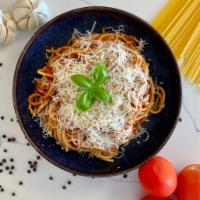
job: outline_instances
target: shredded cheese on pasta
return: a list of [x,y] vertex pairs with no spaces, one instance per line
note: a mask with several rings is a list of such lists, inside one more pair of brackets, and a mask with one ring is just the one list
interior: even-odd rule
[[[51,64],[54,79],[52,84],[56,92],[56,94],[52,97],[52,101],[56,103],[61,102],[59,110],[56,116],[60,128],[66,128],[70,130],[80,129],[80,135],[77,137],[78,143],[87,148],[91,148],[91,146],[101,149],[108,149],[114,147],[119,147],[119,145],[129,141],[132,134],[132,130],[134,125],[134,121],[141,115],[143,104],[147,105],[149,101],[149,95],[147,94],[149,89],[149,75],[148,70],[143,70],[142,65],[144,58],[140,55],[141,62],[134,65],[133,49],[128,48],[124,43],[119,41],[115,42],[94,40],[95,35],[89,34],[86,36],[82,37],[73,44],[74,47],[79,46],[82,48],[88,50],[80,53],[78,59],[68,58],[64,54],[58,59]],[[102,102],[96,101],[95,103],[89,111],[79,114],[76,111],[76,100],[80,93],[80,88],[74,84],[70,78],[74,74],[82,74],[92,78],[93,66],[100,61],[105,62],[109,71],[109,80],[104,86],[110,93],[114,103],[110,105],[106,105]],[[86,134],[87,138],[83,143],[82,141],[82,134]],[[91,47],[95,45],[96,49]]]

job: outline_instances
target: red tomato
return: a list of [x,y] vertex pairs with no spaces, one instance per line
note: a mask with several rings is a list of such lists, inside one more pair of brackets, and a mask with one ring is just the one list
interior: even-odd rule
[[178,200],[200,200],[200,164],[194,164],[187,166],[179,173],[178,177],[177,196]]
[[139,200],[168,200],[168,198],[161,198],[153,196],[147,195],[149,196],[146,196]]
[[139,168],[139,180],[145,191],[151,195],[158,197],[167,197],[171,195],[175,190],[177,185],[177,177],[175,169],[169,161],[159,156],[155,156],[155,157],[148,161]]

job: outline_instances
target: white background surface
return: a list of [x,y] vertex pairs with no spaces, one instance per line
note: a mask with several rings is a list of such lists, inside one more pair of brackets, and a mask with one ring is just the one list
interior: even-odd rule
[[[95,178],[95,179],[77,176],[74,176],[55,167],[43,159],[39,163],[38,172],[29,175],[25,172],[28,168],[27,160],[34,159],[37,154],[31,147],[25,146],[26,142],[17,122],[10,122],[10,117],[15,119],[15,115],[12,103],[12,80],[15,67],[18,57],[24,46],[30,38],[33,33],[28,33],[20,32],[13,43],[7,46],[0,47],[0,62],[3,63],[3,67],[0,67],[0,116],[4,116],[5,120],[0,120],[0,135],[5,133],[9,136],[16,136],[18,143],[12,144],[5,142],[0,137],[0,159],[7,157],[11,157],[15,158],[15,163],[16,169],[13,176],[4,173],[0,174],[0,183],[4,188],[6,192],[0,193],[0,200],[18,199],[19,200],[64,200],[68,199],[77,200],[138,200],[144,194],[137,180],[137,171],[130,172],[125,180],[122,176],[107,178]],[[183,79],[183,105],[181,114],[182,122],[178,123],[173,135],[168,142],[160,152],[159,155],[163,155],[173,163],[178,171],[186,165],[192,163],[200,163],[200,132],[196,129],[200,129],[200,90],[191,86]],[[46,0],[49,7],[51,18],[61,13],[75,8],[94,5],[108,6],[122,9],[131,12],[148,21],[151,20],[166,1],[164,0]],[[12,0],[0,0],[0,8],[4,11],[10,8]],[[18,180],[24,181],[24,186],[18,186]],[[51,174],[54,178],[54,181],[50,181],[48,178]],[[11,197],[11,192],[16,192],[16,197]],[[9,149],[7,154],[3,153],[4,148]],[[72,181],[72,185],[67,185],[68,180]],[[61,189],[63,185],[67,186],[66,190]]]

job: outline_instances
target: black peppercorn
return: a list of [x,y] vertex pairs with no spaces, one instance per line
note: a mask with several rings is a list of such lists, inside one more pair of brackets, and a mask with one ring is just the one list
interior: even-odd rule
[[37,160],[41,160],[39,159],[42,157],[38,156],[36,158]]
[[21,181],[19,181],[19,185],[23,185],[23,182]]
[[30,174],[32,172],[30,170],[26,170],[28,171],[26,172]]
[[70,185],[71,183],[70,179],[67,183]]
[[9,174],[12,175],[14,173],[11,171],[9,171]]
[[4,116],[1,116],[1,120],[4,120],[5,119]]
[[6,166],[5,169],[8,170],[10,169],[9,166]]
[[62,186],[62,189],[66,189],[66,186]]
[[6,138],[6,135],[4,134],[1,136],[4,138]]
[[6,163],[6,159],[2,159],[2,162],[5,163]]
[[7,141],[10,142],[13,140],[10,138],[8,138]]
[[12,158],[11,157],[10,162],[14,162],[14,159]]
[[11,170],[14,170],[15,168],[15,166],[11,166]]
[[127,178],[127,174],[124,174],[123,177],[126,178]]
[[14,196],[16,195],[14,191],[11,195]]
[[2,150],[6,153],[7,153],[7,149]]
[[53,180],[53,177],[51,176],[50,175],[49,180]]

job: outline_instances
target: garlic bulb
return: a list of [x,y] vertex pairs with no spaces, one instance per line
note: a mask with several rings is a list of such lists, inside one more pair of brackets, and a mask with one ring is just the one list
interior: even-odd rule
[[9,14],[5,13],[3,13],[0,9],[0,44],[6,44],[10,42],[14,39],[15,36],[17,31],[17,27],[15,22],[14,22]]
[[16,0],[15,5],[14,3],[13,17],[17,24],[20,29],[26,30],[26,29],[30,30],[34,30],[41,26],[43,24],[47,22],[49,17],[48,14],[48,10],[46,4],[43,0]]

